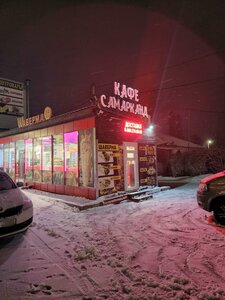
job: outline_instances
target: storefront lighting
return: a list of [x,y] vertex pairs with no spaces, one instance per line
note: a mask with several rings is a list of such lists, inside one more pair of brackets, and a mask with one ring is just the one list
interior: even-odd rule
[[127,121],[125,121],[124,130],[125,133],[137,134],[141,134],[139,135],[143,134],[143,125],[140,123],[133,122]]

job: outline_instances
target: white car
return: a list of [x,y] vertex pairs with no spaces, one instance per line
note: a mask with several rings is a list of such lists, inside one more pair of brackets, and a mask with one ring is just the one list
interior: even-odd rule
[[32,202],[20,189],[13,181],[4,171],[0,171],[0,238],[9,236],[25,231],[29,227],[32,222],[33,218],[33,206]]

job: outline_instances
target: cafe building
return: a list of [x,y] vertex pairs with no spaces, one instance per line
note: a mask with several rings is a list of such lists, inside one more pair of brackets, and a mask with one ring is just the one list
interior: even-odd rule
[[145,133],[151,122],[147,107],[140,103],[138,90],[127,86],[118,82],[114,82],[112,95],[103,95],[93,98],[92,105],[60,115],[52,117],[52,109],[47,106],[42,114],[27,118],[21,117],[17,119],[18,127],[0,133],[0,168],[4,169],[16,182],[21,182],[36,189],[61,194],[82,196],[92,200],[102,196],[136,191],[144,187],[153,187],[157,185],[156,155],[156,148],[153,142],[149,140]]

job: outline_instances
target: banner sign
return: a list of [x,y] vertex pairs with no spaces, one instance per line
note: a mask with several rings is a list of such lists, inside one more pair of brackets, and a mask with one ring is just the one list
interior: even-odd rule
[[24,97],[25,99],[24,83],[20,82],[17,82],[5,79],[0,78],[0,114],[4,114],[11,115],[20,116],[24,115]]

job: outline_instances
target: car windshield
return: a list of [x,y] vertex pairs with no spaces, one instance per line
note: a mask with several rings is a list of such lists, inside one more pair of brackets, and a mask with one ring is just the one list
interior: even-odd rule
[[4,190],[8,190],[16,188],[16,186],[11,179],[7,174],[3,173],[0,172],[0,191]]

